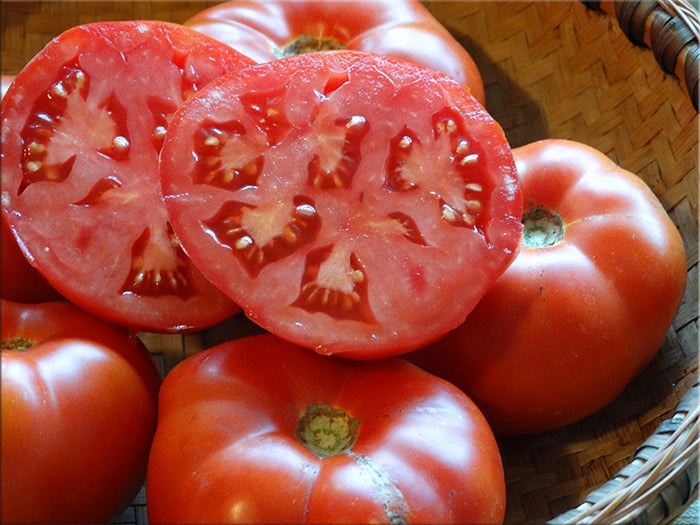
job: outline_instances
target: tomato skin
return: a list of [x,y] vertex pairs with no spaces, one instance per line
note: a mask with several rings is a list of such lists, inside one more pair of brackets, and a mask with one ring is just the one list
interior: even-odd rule
[[264,0],[233,0],[207,9],[184,23],[227,44],[260,63],[279,58],[279,50],[303,34],[333,39],[348,49],[370,52],[391,56],[441,71],[468,87],[474,97],[484,106],[485,100],[483,83],[476,65],[468,53],[419,1],[411,0],[375,0],[367,1],[323,0],[268,1]]
[[[115,518],[130,504],[144,482],[148,454],[157,419],[157,397],[160,381],[158,371],[144,346],[122,329],[100,321],[66,301],[35,304],[23,304],[2,300],[2,420],[1,435],[2,469],[1,473],[2,523],[106,523]],[[33,342],[31,348],[22,351],[7,349],[9,341],[20,337]]]
[[181,101],[219,75],[253,62],[227,46],[181,25],[151,21],[91,23],[71,28],[49,42],[15,78],[2,101],[2,211],[24,253],[45,279],[67,299],[106,321],[137,330],[163,331],[194,331],[214,324],[241,310],[210,283],[192,265],[171,233],[158,185],[158,154],[168,120]]
[[519,434],[551,430],[577,421],[608,405],[657,353],[683,297],[686,281],[686,262],[682,238],[656,197],[640,178],[614,164],[609,158],[592,148],[572,141],[544,140],[514,150],[525,198],[525,213],[541,206],[559,214],[564,224],[564,237],[557,245],[541,248],[523,246],[517,258],[458,329],[431,346],[407,356],[409,360],[459,386],[479,405],[497,434]]
[[429,343],[459,325],[489,287],[515,257],[521,230],[522,199],[511,151],[500,127],[461,85],[444,74],[381,55],[344,50],[304,54],[256,65],[239,74],[220,78],[186,102],[174,116],[161,155],[161,184],[170,221],[184,248],[203,274],[234,300],[261,327],[285,339],[318,352],[358,359],[375,359],[403,353]]
[[[148,518],[150,523],[322,523],[417,522],[482,523],[501,522],[504,515],[505,487],[501,462],[495,439],[476,406],[456,388],[398,358],[366,363],[321,356],[283,341],[268,333],[227,342],[186,359],[168,374],[161,389],[159,422],[149,461],[147,482]],[[360,420],[355,443],[347,450],[323,459],[310,451],[294,436],[298,419],[310,404],[327,404],[343,410]]]

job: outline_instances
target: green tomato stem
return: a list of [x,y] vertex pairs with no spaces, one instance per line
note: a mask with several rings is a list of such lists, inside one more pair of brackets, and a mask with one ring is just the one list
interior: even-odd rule
[[23,337],[14,337],[6,340],[2,340],[1,347],[1,351],[19,351],[17,352],[25,351],[32,347],[36,343]]

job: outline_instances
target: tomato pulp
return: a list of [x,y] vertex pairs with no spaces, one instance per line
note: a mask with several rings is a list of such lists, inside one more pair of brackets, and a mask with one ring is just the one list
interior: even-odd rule
[[521,233],[522,198],[511,152],[500,127],[459,83],[443,74],[385,56],[351,51],[330,51],[291,57],[253,66],[237,75],[224,76],[187,101],[174,116],[160,156],[163,196],[175,232],[199,270],[242,307],[252,320],[278,336],[323,353],[362,359],[385,357],[419,347],[456,327],[515,257]]
[[267,334],[233,340],[190,357],[168,373],[161,391],[159,421],[147,469],[148,523],[502,523],[505,510],[505,484],[500,455],[494,436],[477,407],[459,389],[398,358],[364,362],[321,356]]
[[433,345],[407,356],[411,361],[459,386],[481,407],[497,434],[519,434],[550,430],[579,420],[608,405],[658,352],[682,300],[686,283],[686,262],[682,238],[657,198],[640,178],[614,164],[607,156],[588,146],[567,140],[543,140],[514,150],[525,201],[525,236],[519,255],[459,328]]
[[192,265],[173,236],[159,192],[158,156],[168,121],[180,103],[212,79],[252,62],[232,49],[193,30],[178,25],[159,22],[118,22],[90,24],[70,29],[50,42],[16,77],[2,101],[2,211],[29,260],[62,295],[92,313],[120,325],[156,331],[171,331],[207,327],[238,311],[238,307],[214,287]]
[[443,25],[417,0],[372,0],[368,1],[346,0],[281,0],[233,0],[207,9],[188,20],[186,25],[226,43],[259,63],[305,52],[336,49],[346,49],[370,52],[391,56],[441,71],[456,79],[470,90],[480,103],[485,104],[484,86],[479,71],[471,56]]

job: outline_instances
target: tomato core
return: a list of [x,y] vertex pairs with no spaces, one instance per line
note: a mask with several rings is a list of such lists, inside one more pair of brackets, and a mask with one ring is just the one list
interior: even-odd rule
[[6,340],[2,340],[1,347],[1,351],[19,351],[17,352],[25,351],[32,347],[36,343],[23,337],[14,337]]
[[306,53],[333,50],[339,50],[346,49],[345,45],[333,38],[327,37],[319,37],[307,34],[300,35],[281,48],[274,49],[273,53],[277,59]]
[[523,214],[523,246],[530,248],[544,248],[554,246],[564,238],[564,225],[561,217],[557,214],[543,207],[537,207]]
[[351,416],[344,410],[324,404],[311,404],[298,420],[294,436],[310,451],[321,458],[327,458],[349,450],[357,440],[360,420]]

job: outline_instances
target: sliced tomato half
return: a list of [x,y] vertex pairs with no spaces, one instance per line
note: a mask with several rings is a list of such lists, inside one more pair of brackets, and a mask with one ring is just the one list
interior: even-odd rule
[[215,324],[239,309],[192,265],[173,234],[160,194],[158,158],[168,120],[183,101],[213,79],[253,62],[230,48],[189,28],[169,23],[136,21],[89,24],[70,29],[53,40],[18,74],[2,101],[2,209],[27,258],[56,289],[79,306],[116,324],[157,331],[192,330]]
[[444,74],[384,56],[356,51],[331,51],[296,56],[257,65],[238,74],[222,77],[183,104],[169,127],[161,158],[163,194],[174,230],[197,266],[259,325],[281,337],[323,353],[365,359],[395,355],[422,345],[458,325],[515,257],[521,233],[522,198],[511,152],[500,127],[459,83]]

